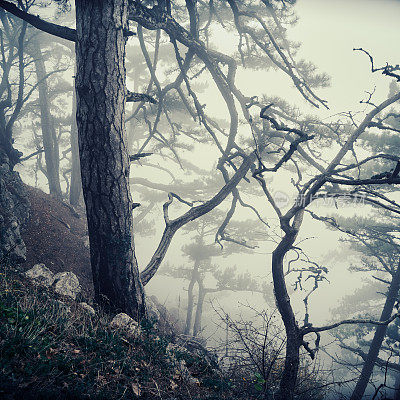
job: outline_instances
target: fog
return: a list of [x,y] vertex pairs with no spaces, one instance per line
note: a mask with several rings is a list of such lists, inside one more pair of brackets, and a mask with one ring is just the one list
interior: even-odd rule
[[[379,320],[398,262],[398,173],[389,174],[399,165],[399,100],[383,103],[399,92],[400,2],[393,0],[298,0],[294,6],[274,1],[274,15],[269,10],[260,14],[271,26],[268,36],[257,24],[254,2],[242,2],[251,11],[244,13],[241,32],[226,5],[218,4],[207,32],[207,4],[199,1],[204,13],[199,15],[200,40],[207,38],[207,58],[196,53],[183,74],[188,45],[165,32],[140,28],[135,19],[128,27],[136,33],[126,41],[126,82],[128,90],[149,96],[153,102],[127,102],[125,111],[127,152],[132,155],[151,153],[131,162],[128,180],[133,201],[141,204],[133,210],[134,246],[140,272],[147,271],[167,227],[187,212],[214,198],[251,156],[255,156],[244,177],[215,208],[174,231],[168,249],[155,274],[145,286],[146,297],[153,295],[176,317],[184,334],[196,338],[218,355],[227,368],[234,363],[234,322],[261,324],[260,313],[274,314],[274,326],[281,331],[275,337],[286,339],[280,315],[285,303],[292,305],[294,325],[309,329],[301,358],[317,369],[329,387],[324,398],[350,398],[364,361],[353,347],[367,353],[375,330],[371,325],[342,325],[336,329],[311,329],[354,318]],[[29,27],[26,33],[38,42],[45,69],[50,120],[57,139],[57,160],[62,201],[69,202],[72,188],[74,112],[72,89],[77,75],[73,50],[60,39],[53,43],[50,36]],[[33,90],[13,128],[14,147],[27,155],[40,152],[15,166],[25,183],[49,193],[49,160],[46,148],[39,79],[28,40],[25,46],[25,94]],[[383,368],[378,362],[363,398],[393,396],[398,369]],[[74,6],[66,13],[53,4],[45,8],[34,5],[30,12],[58,24],[74,27]],[[281,272],[289,297],[280,298],[272,257],[293,232],[292,241],[284,251]],[[382,361],[389,360],[398,365],[400,356],[395,335],[387,337],[378,355]],[[17,97],[18,71],[15,60],[8,78],[15,102]],[[187,18],[182,16],[183,1],[173,6],[181,25],[190,30]],[[370,54],[377,69],[390,64],[392,75],[371,70]],[[230,63],[218,53],[237,62],[236,76],[231,80]],[[183,75],[179,91],[162,92],[175,83]],[[82,114],[78,110],[78,129],[82,146]],[[4,112],[7,120],[12,119],[12,106]],[[190,319],[187,314],[191,295],[193,303]],[[85,209],[82,196],[75,208]],[[387,376],[381,392],[375,390]],[[389,316],[397,312],[393,302]],[[7,71],[4,54],[2,71]],[[288,221],[284,217],[296,208]],[[273,36],[280,38],[274,48]],[[370,114],[381,106],[380,114]],[[204,297],[199,308],[202,289]]]

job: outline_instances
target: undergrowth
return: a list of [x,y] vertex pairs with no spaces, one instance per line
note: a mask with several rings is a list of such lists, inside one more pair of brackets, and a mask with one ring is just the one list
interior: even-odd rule
[[[142,334],[134,339],[119,331],[109,328],[111,317],[98,310],[95,317],[91,316],[75,302],[59,298],[50,290],[42,286],[36,286],[22,276],[19,270],[2,265],[0,274],[0,398],[9,399],[161,399],[167,400],[190,399],[227,399],[236,398],[231,391],[229,380],[212,369],[206,361],[196,355],[177,351],[172,354],[167,348],[171,338],[156,331],[152,323],[142,323]],[[187,382],[176,367],[183,360],[197,382]]]

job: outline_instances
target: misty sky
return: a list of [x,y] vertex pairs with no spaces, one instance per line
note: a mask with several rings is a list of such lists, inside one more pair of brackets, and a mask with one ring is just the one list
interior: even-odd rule
[[[387,62],[395,64],[400,63],[400,28],[398,23],[400,15],[400,1],[387,0],[299,0],[296,7],[299,18],[298,25],[289,30],[289,38],[302,42],[299,56],[315,63],[321,72],[326,72],[331,78],[331,87],[317,90],[318,95],[329,101],[330,110],[317,110],[308,105],[294,88],[289,78],[279,71],[257,72],[238,72],[238,86],[247,95],[279,95],[290,103],[299,107],[301,111],[307,114],[316,114],[327,118],[339,112],[353,110],[365,111],[369,108],[358,102],[366,98],[365,91],[372,91],[376,86],[375,102],[382,101],[387,95],[390,80],[378,73],[371,74],[369,59],[365,54],[353,51],[353,47],[363,47],[373,55],[377,66],[382,66]],[[321,290],[312,299],[310,303],[312,322],[321,323],[333,318],[327,311],[336,306],[343,295],[351,292],[362,284],[363,277],[359,274],[352,274],[347,271],[350,262],[357,264],[357,256],[351,257],[339,247],[338,234],[324,228],[322,224],[306,221],[301,232],[301,238],[307,239],[302,245],[316,260],[330,268],[328,276],[330,284],[324,283]],[[260,276],[268,275],[270,267],[269,254],[256,254],[252,256],[237,257],[235,261],[241,266]],[[207,109],[222,118],[226,115],[225,105],[216,91],[214,96],[206,97]],[[177,297],[177,291],[166,293],[166,277],[156,277],[149,286],[150,291],[155,292],[163,291],[172,303]],[[222,51],[231,52],[236,44],[221,29],[218,33],[218,43],[213,43]],[[261,308],[265,303],[259,295],[238,294],[234,296],[235,301],[245,302],[250,299]],[[177,239],[169,254],[168,260],[181,264],[185,261],[178,258],[179,248]],[[299,311],[303,311],[301,296],[295,296],[294,301]],[[221,300],[222,305],[232,305],[232,297],[228,296]],[[350,215],[355,211],[347,208],[346,215]],[[367,206],[363,212],[369,212]]]
[[[390,80],[380,74],[371,74],[369,61],[366,55],[353,51],[353,47],[363,47],[373,55],[378,66],[382,66],[386,61],[395,64],[400,63],[400,28],[398,23],[400,15],[400,1],[390,0],[298,0],[296,7],[299,20],[296,26],[289,30],[289,37],[302,43],[298,56],[315,63],[321,72],[326,72],[331,78],[331,87],[317,90],[317,94],[328,101],[330,110],[317,110],[308,105],[293,86],[289,78],[279,71],[254,72],[238,71],[237,85],[245,95],[278,95],[307,114],[316,114],[327,118],[341,111],[358,110],[367,110],[366,106],[358,104],[360,100],[365,99],[365,91],[372,91],[376,85],[376,103],[386,97]],[[340,260],[344,254],[338,247],[338,234],[327,230],[320,224],[305,222],[301,235],[302,239],[309,238],[303,245],[311,255],[322,264],[327,263],[330,270],[329,277],[331,284],[323,283],[323,290],[318,293],[311,302],[311,314],[314,320],[322,322],[332,317],[325,310],[335,306],[343,295],[353,291],[354,286],[360,286],[360,276],[347,272],[348,260]],[[252,256],[234,257],[237,265],[261,277],[268,276],[270,268],[270,256],[271,244]],[[176,281],[157,275],[147,287],[150,293],[157,293],[162,301],[167,298],[172,303],[176,302],[179,292],[184,300],[187,292],[177,290]],[[163,228],[162,210],[155,218],[158,222],[155,238],[136,241],[140,266],[144,266],[155,249]],[[219,94],[211,84],[205,100],[207,112],[221,119],[227,119],[227,111]],[[235,48],[235,41],[222,29],[217,32],[216,40],[212,44],[221,51],[232,52]],[[176,236],[168,253],[167,259],[170,263],[180,265],[186,261],[179,256],[183,238],[181,234]],[[203,155],[204,165],[215,163],[217,153],[211,155],[208,153]],[[260,209],[267,218],[273,215],[266,206],[266,202],[264,198],[260,202]],[[261,296],[255,295],[251,299],[261,308],[265,305]],[[236,295],[235,300],[247,301],[248,295]],[[233,304],[232,297],[225,296],[226,304]],[[296,303],[301,307],[301,297]],[[232,261],[221,260],[227,265]],[[197,157],[196,162],[203,161]]]

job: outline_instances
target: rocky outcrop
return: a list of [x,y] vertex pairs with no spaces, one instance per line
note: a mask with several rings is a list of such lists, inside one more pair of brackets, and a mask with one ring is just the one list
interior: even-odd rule
[[135,338],[140,336],[141,334],[141,329],[138,323],[125,313],[120,313],[116,315],[115,315],[113,319],[110,324],[110,327],[115,329],[124,330],[130,336]]
[[9,261],[13,263],[20,263],[26,260],[26,248],[21,236],[21,230],[24,225],[28,221],[30,204],[28,198],[25,187],[18,173],[10,169],[9,159],[0,147],[0,262],[4,262]]
[[37,264],[33,267],[25,272],[25,277],[26,276],[38,284],[42,284],[48,287],[53,287],[54,291],[60,295],[69,297],[75,300],[77,296],[81,291],[81,287],[78,279],[74,273],[70,272],[62,272],[55,274],[51,271],[43,264]]
[[47,268],[44,264],[37,264],[32,267],[32,268],[27,271],[26,271],[25,275],[36,283],[45,285],[46,286],[50,286],[53,284],[54,280],[54,275],[52,271]]
[[54,282],[53,284],[55,292],[61,295],[70,297],[75,300],[77,295],[81,292],[81,289],[78,278],[71,272],[61,272],[54,275]]

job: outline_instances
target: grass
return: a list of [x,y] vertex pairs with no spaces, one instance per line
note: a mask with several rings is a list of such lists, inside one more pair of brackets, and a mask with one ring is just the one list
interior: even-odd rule
[[[235,399],[228,380],[210,367],[206,361],[199,356],[181,351],[169,351],[170,336],[157,332],[152,323],[142,323],[142,335],[135,339],[108,327],[112,317],[99,311],[92,317],[75,302],[59,298],[50,289],[35,285],[23,277],[19,270],[2,265],[0,272],[0,398],[11,399],[187,399]],[[197,381],[188,382],[178,368],[182,359]]]

